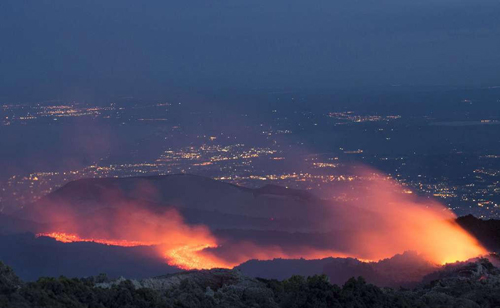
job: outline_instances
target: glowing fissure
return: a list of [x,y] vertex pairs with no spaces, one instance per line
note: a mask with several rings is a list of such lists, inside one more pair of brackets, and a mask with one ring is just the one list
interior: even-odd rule
[[200,245],[198,246],[183,246],[169,250],[164,253],[165,258],[168,260],[168,264],[172,266],[176,266],[182,269],[188,270],[191,269],[200,269],[223,268],[230,268],[231,266],[224,262],[215,260],[211,260],[210,258],[199,255],[199,253],[205,249],[215,247],[208,245]]
[[147,242],[143,242],[123,240],[109,240],[94,238],[82,238],[75,234],[70,234],[62,232],[51,232],[49,233],[40,233],[35,236],[38,237],[48,237],[53,238],[58,241],[63,243],[82,242],[92,242],[106,245],[115,246],[127,247],[146,246],[153,246],[161,243]]
[[[169,265],[178,267],[182,269],[208,269],[217,267],[221,268],[228,267],[224,262],[218,262],[202,256],[198,256],[197,253],[207,248],[213,248],[217,246],[207,244],[192,246],[188,245],[167,249],[163,253]],[[164,243],[156,242],[145,242],[122,240],[111,240],[95,238],[83,238],[75,234],[70,234],[62,232],[52,232],[48,233],[40,233],[35,236],[38,237],[49,237],[64,243],[85,242],[89,242],[113,246],[129,247],[146,246],[160,246]]]

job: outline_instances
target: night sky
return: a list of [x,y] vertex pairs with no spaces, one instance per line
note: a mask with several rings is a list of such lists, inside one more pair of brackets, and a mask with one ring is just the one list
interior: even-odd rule
[[0,100],[22,101],[41,98],[64,97],[75,99],[102,97],[108,95],[146,95],[174,90],[237,89],[321,88],[402,85],[427,85],[491,86],[500,83],[500,0],[438,0],[406,1],[397,0],[313,1],[227,1],[137,1],[123,0],[95,1],[2,0],[0,7]]

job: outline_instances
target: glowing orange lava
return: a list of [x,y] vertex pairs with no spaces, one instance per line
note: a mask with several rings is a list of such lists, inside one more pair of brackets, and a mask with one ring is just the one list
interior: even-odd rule
[[213,259],[207,256],[203,256],[198,253],[202,251],[207,248],[215,248],[207,244],[207,245],[194,246],[194,247],[187,246],[183,246],[165,251],[164,255],[167,260],[169,265],[178,267],[185,270],[196,269],[226,268],[232,268],[227,263],[219,260]]
[[58,241],[63,243],[80,242],[92,242],[106,245],[115,246],[128,247],[145,246],[149,246],[158,245],[159,243],[148,242],[144,242],[121,240],[109,240],[90,238],[82,238],[75,234],[69,234],[61,232],[53,232],[49,233],[40,233],[35,236],[38,237],[48,237],[53,238]]
[[166,259],[167,264],[185,269],[206,269],[216,267],[231,267],[227,263],[211,256],[199,253],[207,248],[214,248],[218,246],[217,240],[206,226],[200,225],[193,226],[186,224],[177,210],[170,208],[154,210],[132,203],[123,202],[119,207],[115,208],[112,215],[105,216],[101,215],[95,215],[85,220],[81,219],[70,211],[57,211],[53,214],[46,211],[42,215],[54,215],[59,220],[68,223],[53,226],[51,232],[39,233],[38,237],[43,236],[50,237],[64,243],[77,242],[91,242],[108,245],[125,247],[144,246],[155,246],[159,256]]
[[405,251],[416,251],[432,263],[439,264],[453,263],[457,261],[464,261],[488,253],[486,249],[471,235],[456,222],[456,215],[450,210],[432,199],[422,198],[406,192],[404,188],[395,181],[388,177],[365,167],[359,175],[369,179],[358,185],[355,192],[362,200],[353,205],[370,214],[361,217],[344,214],[340,211],[338,215],[344,215],[343,219],[348,220],[347,226],[355,232],[354,240],[350,245],[350,251],[356,256],[376,260],[388,258]]
[[[39,233],[35,237],[49,237],[63,243],[84,242],[90,242],[113,246],[129,247],[144,246],[158,246],[158,249],[167,261],[168,264],[185,270],[200,269],[223,268],[232,268],[250,259],[269,260],[276,258],[283,258],[294,259],[307,257],[307,259],[320,259],[330,257],[341,257],[345,258],[351,256],[326,250],[320,250],[304,247],[297,252],[293,253],[285,253],[280,247],[272,246],[262,247],[252,243],[246,242],[239,243],[234,246],[234,250],[238,250],[242,253],[233,261],[228,261],[207,253],[203,253],[204,249],[217,247],[216,243],[193,245],[189,244],[170,246],[164,243],[156,242],[145,242],[121,240],[111,240],[95,238],[84,238],[77,235],[61,232],[50,232],[48,233]],[[359,259],[362,261],[368,262],[372,260]]]
[[[155,246],[158,255],[166,260],[167,264],[184,269],[230,268],[252,259],[267,260],[278,258],[297,259],[295,258],[318,259],[329,257],[350,257],[362,260],[379,261],[407,251],[415,251],[434,264],[443,264],[470,259],[488,253],[477,240],[463,229],[455,222],[456,216],[442,205],[429,199],[422,199],[406,190],[388,177],[368,170],[358,176],[370,179],[352,189],[339,192],[347,196],[346,200],[358,200],[354,204],[333,205],[321,215],[316,223],[320,225],[334,225],[341,222],[344,230],[349,230],[343,236],[332,240],[321,238],[321,234],[311,233],[306,236],[316,236],[322,244],[317,247],[296,243],[293,235],[286,243],[276,242],[265,244],[235,239],[226,242],[212,233],[208,226],[187,224],[181,214],[174,208],[149,208],[135,202],[123,200],[113,194],[110,198],[114,207],[107,216],[98,214],[83,219],[70,208],[57,207],[54,211],[45,210],[39,213],[62,223],[52,225],[50,231],[58,231],[42,233],[36,235],[50,237],[64,243],[77,242],[93,242],[102,244],[127,247],[142,246]],[[143,189],[141,193],[146,194],[152,191]],[[335,247],[343,247],[338,252]]]
[[40,233],[35,236],[38,237],[49,237],[63,243],[84,242],[90,242],[113,246],[129,247],[146,246],[159,246],[169,265],[178,267],[185,270],[194,269],[227,268],[229,268],[228,264],[222,261],[218,261],[208,256],[203,256],[196,254],[199,252],[207,248],[215,248],[214,244],[207,244],[191,246],[192,245],[186,245],[173,248],[166,248],[159,242],[145,242],[122,240],[110,240],[94,238],[82,238],[75,234],[70,234],[62,232],[51,232],[49,233]]

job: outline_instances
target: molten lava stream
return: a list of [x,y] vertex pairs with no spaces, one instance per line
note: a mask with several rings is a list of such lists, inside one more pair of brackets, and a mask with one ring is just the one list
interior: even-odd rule
[[167,250],[164,253],[165,258],[168,260],[167,262],[169,265],[178,267],[185,270],[198,269],[226,268],[231,268],[236,265],[229,264],[221,260],[212,259],[208,256],[205,256],[198,254],[207,248],[213,248],[216,246],[206,245],[200,245],[198,246],[183,246]]
[[63,243],[84,242],[90,242],[113,246],[129,247],[146,246],[158,246],[169,265],[178,267],[185,270],[196,269],[225,268],[233,267],[222,261],[213,259],[208,256],[199,255],[198,253],[207,248],[213,248],[217,246],[214,244],[196,244],[192,245],[188,244],[174,247],[169,247],[159,242],[146,242],[122,240],[112,240],[92,238],[83,238],[75,234],[71,234],[62,232],[51,232],[49,233],[40,233],[35,236],[38,237],[49,237]]
[[54,232],[50,233],[40,233],[35,236],[38,237],[48,237],[53,238],[58,241],[63,243],[80,242],[92,242],[106,245],[115,246],[129,247],[144,246],[150,246],[157,245],[160,243],[146,242],[133,241],[123,240],[112,240],[89,238],[82,238],[75,234],[71,234],[60,232]]

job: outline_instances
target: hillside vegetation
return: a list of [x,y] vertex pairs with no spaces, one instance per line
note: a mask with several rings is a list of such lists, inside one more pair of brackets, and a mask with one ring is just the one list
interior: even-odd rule
[[141,280],[130,280],[124,279],[110,280],[104,275],[89,278],[71,279],[63,277],[55,278],[41,278],[34,282],[23,283],[8,266],[0,262],[0,307],[87,307],[92,308],[117,307],[291,307],[457,307],[496,307],[500,305],[500,270],[495,267],[486,259],[481,259],[475,262],[450,265],[426,278],[427,282],[412,290],[381,288],[368,283],[361,277],[349,279],[342,287],[330,283],[325,275],[307,277],[295,276],[282,281],[250,278],[243,275],[238,270],[224,270],[220,269],[185,272]]

